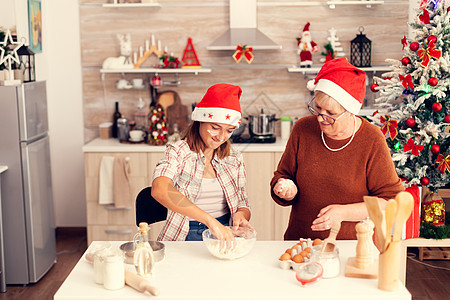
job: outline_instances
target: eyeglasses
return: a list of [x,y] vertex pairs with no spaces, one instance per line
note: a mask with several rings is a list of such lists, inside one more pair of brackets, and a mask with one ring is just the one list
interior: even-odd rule
[[325,122],[326,122],[332,125],[346,113],[347,113],[347,110],[346,110],[340,115],[336,118],[331,117],[331,116],[324,114],[318,112],[311,104],[315,99],[316,98],[312,98],[310,102],[307,105],[308,109],[312,115],[317,116],[321,116]]

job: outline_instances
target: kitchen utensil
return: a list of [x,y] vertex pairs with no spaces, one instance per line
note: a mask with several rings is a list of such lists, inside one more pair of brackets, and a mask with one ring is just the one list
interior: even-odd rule
[[235,229],[231,226],[225,226],[230,229],[233,234],[235,238],[235,244],[231,246],[232,245],[228,245],[223,241],[217,240],[209,229],[205,230],[202,234],[204,244],[210,253],[214,256],[221,259],[231,259],[229,260],[240,258],[248,254],[252,249],[256,241],[256,231],[248,228],[242,227]]
[[395,200],[397,203],[397,213],[395,219],[395,225],[394,230],[393,241],[400,241],[403,225],[410,216],[414,205],[414,201],[413,197],[410,193],[406,192],[401,192],[396,195]]
[[256,136],[266,137],[270,137],[274,135],[274,121],[279,120],[277,119],[276,119],[274,114],[265,114],[263,109],[261,109],[261,113],[259,114],[250,115],[245,118],[249,120],[249,130],[251,135]]
[[385,210],[386,226],[386,237],[383,250],[384,249],[385,251],[392,239],[392,232],[394,220],[397,213],[397,204],[396,200],[392,199],[389,199],[387,203]]
[[125,283],[131,287],[142,293],[148,292],[152,295],[154,296],[158,296],[160,294],[160,290],[156,287],[151,285],[149,281],[146,279],[130,271],[125,268]]
[[[162,261],[165,255],[165,246],[162,242],[156,241],[149,241],[151,248],[152,246],[154,257],[154,261],[157,262]],[[133,242],[128,242],[121,245],[120,248],[124,253],[125,257],[125,263],[129,264],[133,264],[133,260],[135,248],[135,243]]]
[[378,259],[374,259],[374,246],[372,241],[374,230],[374,223],[368,218],[356,224],[355,229],[356,229],[358,242],[356,246],[356,257],[349,257],[347,261],[345,272],[345,277],[361,278],[376,279],[378,276]]
[[373,196],[364,196],[363,198],[367,208],[370,219],[374,222],[375,228],[375,232],[378,242],[376,245],[379,251],[383,253],[383,247],[385,244],[385,235],[386,237],[385,223],[383,220],[383,214],[381,209],[379,205],[378,198]]
[[165,112],[166,112],[168,107],[174,104],[175,100],[175,92],[171,91],[163,91],[165,92],[158,93],[157,96],[157,103],[159,103],[161,105]]
[[[182,104],[178,93],[173,91],[169,91],[167,95],[173,98],[172,100],[172,104],[167,107],[166,111],[166,115],[168,126],[169,133],[172,134],[174,131],[174,125],[177,124],[179,132],[183,132],[185,128],[187,128],[189,124],[188,110],[187,106]],[[160,97],[160,98],[167,94],[165,91]]]
[[336,237],[340,229],[341,225],[341,223],[336,221],[335,220],[332,224],[328,238],[325,239],[323,244],[321,252],[334,252],[336,248]]

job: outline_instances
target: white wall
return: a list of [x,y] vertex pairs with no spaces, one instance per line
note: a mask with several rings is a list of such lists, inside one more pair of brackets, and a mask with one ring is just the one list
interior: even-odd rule
[[[83,137],[83,117],[79,28],[79,11],[78,0],[42,0],[41,4],[42,16],[42,53],[36,54],[36,80],[47,80],[48,110],[49,118],[51,158],[55,220],[56,227],[71,227],[86,226],[85,192],[84,183],[84,166],[82,148],[84,142]],[[15,0],[17,35],[28,39],[28,19],[27,0]],[[0,27],[3,14],[12,13],[0,10]]]

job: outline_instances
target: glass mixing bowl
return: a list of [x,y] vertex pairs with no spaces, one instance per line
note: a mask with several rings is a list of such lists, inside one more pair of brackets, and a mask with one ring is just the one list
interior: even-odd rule
[[209,229],[205,230],[202,235],[204,244],[210,253],[214,256],[221,259],[237,259],[246,256],[252,249],[256,241],[256,231],[248,228],[241,227],[235,230],[232,226],[225,226],[231,230],[235,238],[234,243],[227,242],[216,239]]

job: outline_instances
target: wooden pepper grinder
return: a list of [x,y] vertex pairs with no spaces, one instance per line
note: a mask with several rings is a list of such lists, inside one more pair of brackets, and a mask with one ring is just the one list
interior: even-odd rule
[[378,260],[374,260],[374,245],[372,240],[374,232],[374,224],[369,218],[358,223],[355,227],[357,233],[357,237],[358,241],[356,247],[356,257],[352,257],[348,259],[346,267],[345,276],[348,277],[364,278],[375,279],[378,277]]
[[355,266],[360,269],[367,269],[373,262],[373,248],[374,246],[372,238],[374,231],[374,223],[369,219],[361,222],[356,225],[355,228],[357,232],[357,238],[358,240],[356,248],[356,253]]

